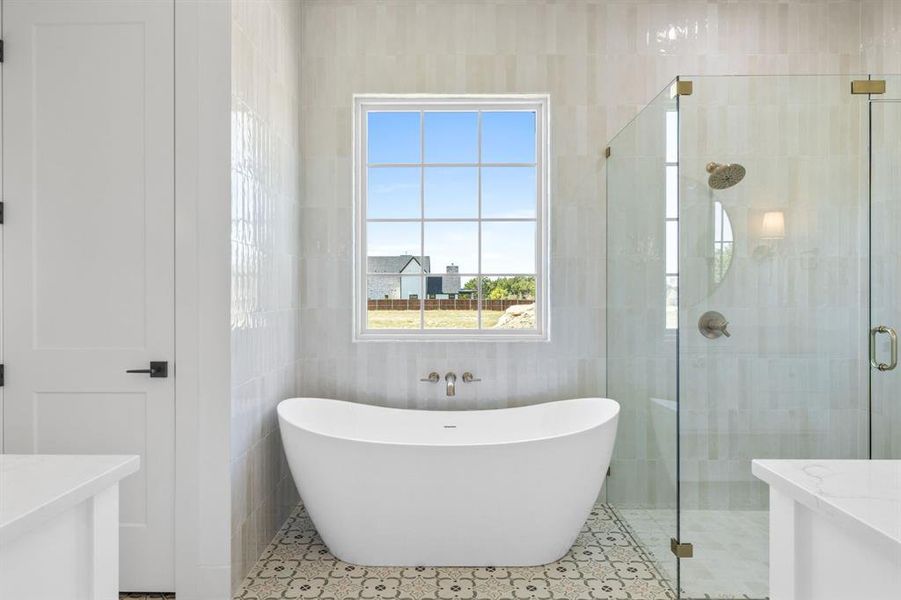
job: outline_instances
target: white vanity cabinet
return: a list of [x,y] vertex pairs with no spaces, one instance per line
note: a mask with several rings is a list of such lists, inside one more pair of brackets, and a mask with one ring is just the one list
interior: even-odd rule
[[754,475],[770,485],[770,600],[898,600],[901,596],[901,460],[754,460],[752,470]]
[[119,592],[119,481],[140,469],[138,456],[76,455],[0,455],[0,598],[31,600],[116,600]]

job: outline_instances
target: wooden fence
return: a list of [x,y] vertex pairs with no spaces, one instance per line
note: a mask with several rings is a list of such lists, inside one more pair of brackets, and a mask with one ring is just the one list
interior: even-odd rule
[[[475,311],[478,307],[478,301],[474,299],[424,299],[425,310],[444,310]],[[420,299],[368,299],[368,307],[369,311],[380,310],[420,310]],[[535,300],[520,300],[514,299],[492,300],[483,300],[483,310],[490,311],[504,311],[511,306],[533,304]]]

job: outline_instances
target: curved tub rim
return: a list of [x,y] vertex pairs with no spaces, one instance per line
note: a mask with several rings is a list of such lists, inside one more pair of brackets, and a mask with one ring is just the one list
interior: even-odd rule
[[609,417],[599,422],[561,434],[506,441],[469,443],[444,443],[440,444],[421,442],[390,441],[365,439],[320,432],[302,426],[283,415],[283,405],[299,400],[315,400],[347,404],[362,404],[346,400],[315,397],[295,397],[282,400],[277,405],[278,422],[287,424],[299,430],[318,437],[347,442],[385,446],[432,448],[463,448],[509,446],[547,441],[584,434],[607,424],[618,417],[621,410],[621,404],[613,399],[600,396],[587,396],[514,407],[466,410],[461,411],[451,410],[410,409],[364,404],[365,406],[387,411],[430,413],[485,412],[496,412],[520,410],[549,404],[575,402],[585,400],[602,400],[613,405],[613,411]]

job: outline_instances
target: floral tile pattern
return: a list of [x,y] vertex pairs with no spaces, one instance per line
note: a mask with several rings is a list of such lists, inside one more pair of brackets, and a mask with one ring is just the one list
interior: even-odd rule
[[675,598],[672,588],[654,567],[651,557],[639,546],[612,507],[598,503],[570,552],[556,563],[535,567],[488,567],[470,568],[448,567],[364,567],[346,563],[331,555],[302,507],[298,507],[262,555],[234,597],[241,600],[303,599],[344,600],[602,600],[610,599],[666,600]]

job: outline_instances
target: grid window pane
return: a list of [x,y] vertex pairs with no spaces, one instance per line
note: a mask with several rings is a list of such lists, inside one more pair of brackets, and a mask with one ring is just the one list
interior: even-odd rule
[[486,302],[485,310],[491,314],[499,313],[500,315],[494,323],[491,329],[518,330],[533,330],[537,328],[537,317],[536,313],[537,307],[534,299],[527,301],[518,301],[513,304],[509,304],[509,302],[502,302],[500,307],[495,307],[496,302],[490,301]]
[[530,274],[536,272],[536,222],[482,222],[482,268],[481,273],[512,274],[526,273]]
[[481,162],[486,163],[536,163],[536,113],[529,111],[507,111],[505,112],[483,112],[482,117]]
[[667,274],[674,274],[678,273],[678,221],[667,221],[665,228],[665,269]]
[[368,152],[367,159],[369,164],[384,163],[420,163],[421,148],[420,137],[420,112],[369,112],[367,128]]
[[420,329],[422,290],[422,278],[418,276],[395,276],[371,276],[367,277],[366,295],[367,299],[366,316],[368,329]]
[[535,218],[537,206],[537,194],[536,167],[483,167],[482,172],[482,218]]
[[368,169],[367,184],[368,188],[367,197],[367,218],[419,218],[421,214],[421,196],[420,192],[421,176],[419,167],[376,167]]
[[426,222],[425,227],[425,250],[424,255],[430,265],[430,272],[434,274],[443,273],[478,273],[478,222]]
[[424,182],[425,190],[424,201],[426,218],[478,218],[478,167],[426,167],[424,173]]
[[425,155],[424,162],[433,163],[478,163],[478,112],[426,112],[424,118],[424,139]]
[[665,279],[665,325],[666,329],[678,329],[678,276],[667,276]]
[[419,222],[369,222],[367,226],[367,245],[368,273],[405,273],[420,272],[419,261],[421,246],[421,227]]
[[[476,329],[478,325],[478,292],[476,288],[477,279],[473,277],[464,277],[449,275],[434,275],[426,277],[426,297],[424,301],[424,316],[423,325],[425,329],[444,329],[448,330],[469,329]],[[445,291],[454,290],[447,293],[431,293],[443,287]],[[452,280],[449,286],[446,279]]]
[[678,218],[678,165],[668,165],[665,169],[665,180],[666,184],[665,193],[665,204],[666,218],[670,219],[674,219]]

